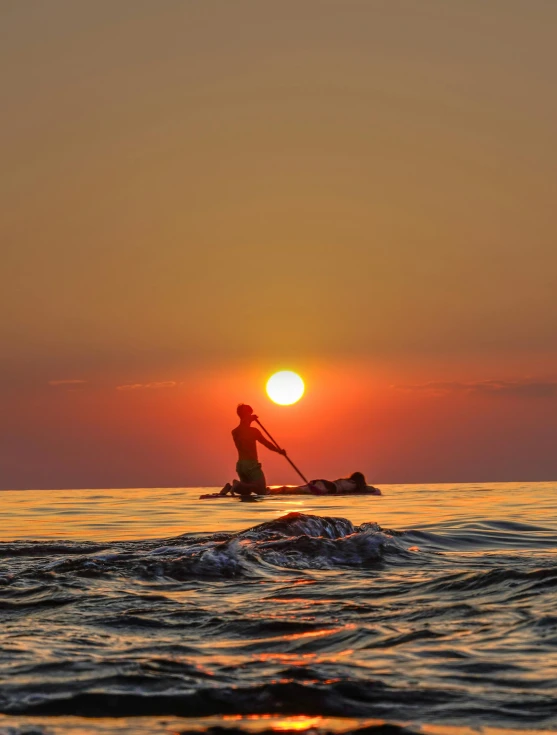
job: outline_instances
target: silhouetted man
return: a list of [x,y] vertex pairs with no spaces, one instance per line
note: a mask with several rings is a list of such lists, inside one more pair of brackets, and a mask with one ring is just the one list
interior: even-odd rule
[[233,439],[238,451],[238,460],[236,468],[240,481],[234,481],[232,485],[228,482],[221,491],[221,495],[225,495],[231,491],[242,495],[259,494],[266,494],[267,490],[266,481],[257,453],[257,441],[272,451],[284,455],[286,454],[285,450],[279,448],[265,438],[259,429],[251,426],[252,422],[256,420],[257,416],[253,414],[253,410],[251,406],[244,404],[238,404],[237,413],[240,419],[240,423],[232,432]]

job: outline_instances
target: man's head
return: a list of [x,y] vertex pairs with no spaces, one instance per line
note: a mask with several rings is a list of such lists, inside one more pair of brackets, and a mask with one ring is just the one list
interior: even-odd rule
[[246,421],[253,417],[253,411],[252,407],[247,404],[241,403],[237,407],[237,414],[242,421]]
[[356,483],[356,484],[358,488],[362,488],[366,487],[366,480],[364,474],[361,472],[355,472],[351,474],[349,479]]

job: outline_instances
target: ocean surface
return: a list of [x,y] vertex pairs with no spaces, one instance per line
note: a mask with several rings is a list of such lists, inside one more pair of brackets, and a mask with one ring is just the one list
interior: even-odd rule
[[404,732],[448,733],[536,731],[557,732],[557,483],[382,486],[383,497],[277,497],[250,504],[228,498],[199,501],[198,496],[215,488],[34,491],[0,491],[0,733],[53,734],[211,732],[355,732],[382,735]]

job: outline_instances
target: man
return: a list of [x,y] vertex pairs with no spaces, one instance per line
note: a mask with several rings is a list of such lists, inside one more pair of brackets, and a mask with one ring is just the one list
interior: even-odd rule
[[264,437],[259,429],[252,427],[251,423],[257,419],[251,406],[244,404],[238,404],[237,413],[240,419],[240,423],[232,432],[233,439],[238,451],[238,460],[236,468],[240,481],[234,480],[233,484],[227,483],[220,492],[222,496],[231,491],[240,495],[261,494],[267,494],[266,480],[261,465],[258,460],[257,447],[257,441],[272,451],[286,456],[285,450],[279,448]]

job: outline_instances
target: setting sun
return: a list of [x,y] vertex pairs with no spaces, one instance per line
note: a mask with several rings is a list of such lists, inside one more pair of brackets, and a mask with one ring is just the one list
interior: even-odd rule
[[302,378],[294,372],[290,371],[281,371],[271,376],[268,381],[266,387],[267,393],[270,399],[274,402],[281,405],[289,405],[295,403],[301,398],[304,393],[305,387]]

